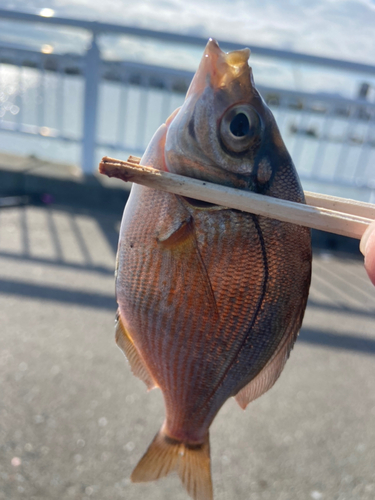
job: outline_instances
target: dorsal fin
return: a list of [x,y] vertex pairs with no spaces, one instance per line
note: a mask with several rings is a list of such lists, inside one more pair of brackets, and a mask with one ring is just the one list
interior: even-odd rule
[[157,386],[144,362],[140,356],[132,340],[124,327],[119,311],[116,313],[115,336],[117,345],[124,353],[130,365],[133,374],[142,380],[146,385],[149,391]]

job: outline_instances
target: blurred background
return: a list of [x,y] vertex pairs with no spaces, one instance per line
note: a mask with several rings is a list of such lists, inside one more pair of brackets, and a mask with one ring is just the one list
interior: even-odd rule
[[[102,499],[139,498],[182,499],[187,497],[175,477],[154,484],[131,485],[129,474],[163,421],[163,402],[158,390],[147,394],[141,382],[131,375],[124,358],[114,345],[113,318],[116,310],[113,273],[121,215],[129,188],[119,181],[99,178],[96,167],[104,154],[124,159],[130,154],[141,156],[156,128],[181,104],[209,36],[217,38],[223,51],[249,46],[255,82],[274,115],[306,189],[375,203],[375,76],[374,45],[375,4],[373,0],[265,1],[158,0],[152,1],[98,0],[0,0],[0,364],[0,499]],[[363,268],[357,241],[314,232],[313,282],[304,325],[293,354],[277,386],[242,413],[232,400],[223,407],[212,428],[212,460],[216,499],[339,500],[374,499],[375,390],[371,382],[375,374],[375,294]]]
[[85,173],[94,173],[100,158],[105,154],[124,157],[129,153],[141,155],[155,130],[182,101],[209,36],[218,38],[224,51],[249,45],[252,51],[251,60],[256,83],[275,115],[306,189],[322,191],[368,201],[374,196],[375,176],[374,162],[375,140],[374,124],[375,70],[373,55],[375,6],[371,1],[318,2],[268,1],[259,6],[256,2],[184,2],[176,0],[160,2],[93,1],[87,2],[75,0],[44,3],[33,0],[28,3],[26,12],[24,1],[0,2],[6,9],[0,10],[0,150],[19,155],[33,155],[39,158],[80,165]]

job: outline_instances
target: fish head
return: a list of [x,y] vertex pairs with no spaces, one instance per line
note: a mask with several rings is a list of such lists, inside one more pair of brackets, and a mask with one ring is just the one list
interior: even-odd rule
[[210,39],[205,49],[201,62],[188,90],[184,104],[166,123],[168,129],[165,144],[165,168],[172,172],[208,181],[301,202],[303,194],[293,163],[281,137],[273,115],[255,86],[251,68],[248,63],[250,52],[248,48],[227,53],[223,52],[215,40]]

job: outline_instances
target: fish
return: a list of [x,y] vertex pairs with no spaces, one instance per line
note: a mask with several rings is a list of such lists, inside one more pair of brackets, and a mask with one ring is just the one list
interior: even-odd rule
[[[116,342],[126,355],[133,373],[145,383],[148,390],[159,387],[164,398],[165,421],[131,475],[132,482],[154,481],[176,471],[190,496],[196,500],[213,500],[213,488],[211,475],[209,429],[217,413],[228,398],[234,397],[242,409],[270,389],[281,374],[301,327],[309,291],[311,272],[311,236],[308,228],[204,202],[134,184],[122,218],[116,266],[116,294],[118,305],[116,324]],[[211,182],[304,204],[304,194],[295,168],[270,110],[256,88],[249,63],[250,49],[223,52],[215,40],[210,39],[183,103],[155,133],[141,160],[142,165]]]

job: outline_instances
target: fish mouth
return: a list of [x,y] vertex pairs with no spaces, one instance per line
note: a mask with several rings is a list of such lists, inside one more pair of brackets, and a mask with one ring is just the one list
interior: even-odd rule
[[187,98],[192,94],[201,94],[204,90],[207,84],[216,89],[226,87],[230,85],[232,81],[240,77],[245,72],[250,73],[250,68],[248,64],[248,60],[250,56],[250,49],[246,48],[239,50],[232,51],[227,53],[221,50],[218,43],[215,39],[210,38],[206,46],[201,62],[188,90],[186,97]]

